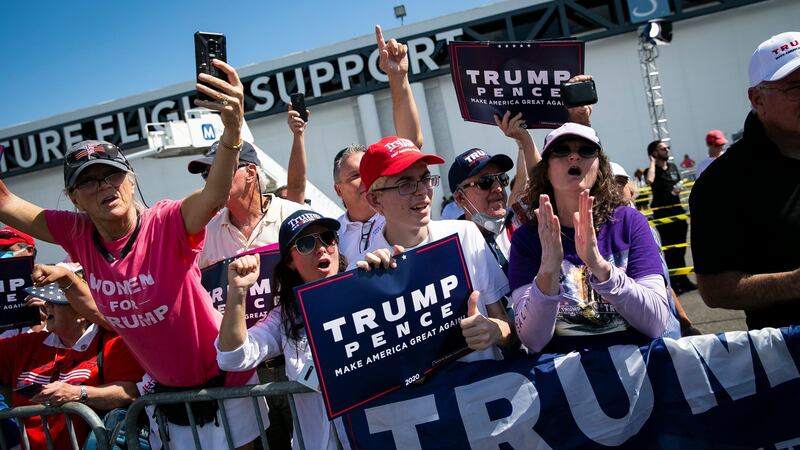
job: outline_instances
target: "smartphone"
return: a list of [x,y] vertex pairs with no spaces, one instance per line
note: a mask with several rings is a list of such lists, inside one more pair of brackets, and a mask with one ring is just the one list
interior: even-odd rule
[[[196,69],[197,76],[204,73],[227,81],[226,75],[214,66],[211,61],[216,59],[227,62],[226,38],[223,34],[218,33],[200,32],[199,31],[194,34]],[[201,100],[214,101],[217,99],[212,99],[208,95],[198,92],[198,97]]]
[[598,100],[595,84],[593,79],[574,83],[567,83],[562,86],[561,91],[561,95],[563,99],[565,107],[571,107],[595,104]]
[[44,385],[35,383],[33,383],[14,390],[14,393],[22,396],[27,398],[31,398],[41,392]]
[[293,109],[299,113],[301,118],[304,122],[308,122],[308,111],[305,104],[305,98],[303,93],[298,92],[293,94],[290,96]]

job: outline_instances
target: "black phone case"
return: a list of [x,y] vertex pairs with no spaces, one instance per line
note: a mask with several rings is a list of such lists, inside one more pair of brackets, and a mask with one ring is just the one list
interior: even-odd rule
[[[196,75],[199,76],[202,72],[224,80],[227,76],[211,64],[212,59],[216,59],[227,62],[226,38],[222,33],[195,32],[194,36],[196,67]],[[217,99],[212,99],[208,95],[198,92],[198,98],[202,100],[214,101]]]
[[588,105],[597,103],[598,100],[594,80],[573,83],[569,83],[562,86],[561,92],[565,107],[570,107]]
[[14,392],[16,394],[27,398],[31,398],[37,394],[43,389],[43,385],[34,383],[34,384],[27,385],[21,388],[15,389]]
[[290,97],[293,109],[299,113],[301,118],[304,122],[308,122],[308,112],[305,103],[305,98],[303,93],[292,93]]

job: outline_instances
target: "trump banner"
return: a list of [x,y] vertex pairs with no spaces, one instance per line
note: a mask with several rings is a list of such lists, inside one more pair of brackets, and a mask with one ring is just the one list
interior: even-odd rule
[[414,249],[396,257],[397,269],[364,271],[357,269],[296,288],[295,293],[301,307],[328,416],[332,418],[380,396],[420,381],[436,367],[465,353],[466,346],[459,323],[467,314],[467,300],[472,289],[458,236],[453,235],[436,242]]
[[33,256],[16,257],[0,259],[0,331],[13,328],[20,328],[40,323],[39,308],[26,306],[26,300],[27,294],[24,289],[33,285],[31,278],[33,267]]
[[584,73],[584,42],[566,40],[561,41],[497,42],[464,42],[454,41],[449,44],[451,60],[451,74],[462,116],[467,121],[495,125],[493,115],[503,116],[507,110],[514,116],[521,111],[527,128],[555,128],[567,121],[567,113],[561,98],[560,87],[573,76]]
[[215,308],[224,314],[226,302],[228,280],[227,275],[229,263],[242,255],[255,253],[260,255],[260,277],[249,290],[246,302],[246,324],[248,328],[252,326],[259,320],[267,315],[270,308],[274,301],[271,285],[271,279],[274,268],[280,260],[280,256],[277,244],[268,246],[249,251],[237,256],[223,260],[201,270],[201,283],[211,297]]
[[556,354],[541,354],[501,361],[455,362],[433,373],[425,382],[389,394],[345,413],[336,423],[340,436],[346,436],[344,448],[417,449],[602,449],[613,447],[634,449],[663,448],[700,449],[788,449],[800,447],[800,432],[795,409],[800,393],[800,326],[786,328],[731,332],[674,339],[656,339],[646,346],[618,345],[606,349]]

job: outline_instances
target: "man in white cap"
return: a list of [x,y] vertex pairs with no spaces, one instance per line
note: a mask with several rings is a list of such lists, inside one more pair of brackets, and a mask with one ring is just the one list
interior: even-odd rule
[[[692,225],[691,235],[692,251],[701,295],[708,306],[745,310],[749,329],[786,326],[800,323],[800,193],[800,32],[784,32],[760,44],[750,59],[748,94],[752,109],[745,122],[743,137],[706,169],[695,185],[690,198]],[[759,177],[768,177],[769,183],[759,182]]]

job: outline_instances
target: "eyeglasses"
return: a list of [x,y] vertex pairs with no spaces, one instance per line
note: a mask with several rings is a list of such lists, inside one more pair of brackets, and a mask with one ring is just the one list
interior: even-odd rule
[[759,89],[775,90],[780,91],[788,100],[795,101],[800,101],[800,84],[796,84],[787,88],[783,88],[761,85]]
[[[200,174],[203,180],[207,180],[208,175],[210,170],[210,165],[209,168],[204,170]],[[248,163],[241,163],[237,166],[237,170],[247,166],[250,164]]]
[[338,237],[336,232],[331,230],[327,230],[320,233],[304,235],[296,240],[294,246],[300,255],[307,255],[312,253],[316,247],[316,241],[319,240],[324,246],[329,247],[336,243]]
[[[597,156],[599,149],[594,146],[584,145],[580,145],[577,150],[578,155],[583,158],[591,158]],[[551,155],[555,157],[566,157],[570,155],[572,151],[568,145],[558,145],[551,148],[550,151]]]
[[399,195],[404,196],[411,195],[418,191],[419,185],[421,183],[425,189],[430,189],[439,185],[440,177],[439,175],[428,175],[419,180],[413,181],[404,181],[395,186],[373,189],[373,191],[386,191],[388,190],[397,189]]
[[505,173],[499,173],[497,174],[493,174],[485,175],[481,176],[478,180],[473,182],[467,183],[461,186],[462,189],[474,186],[476,186],[485,191],[491,190],[496,180],[500,185],[502,187],[506,187],[509,183],[509,176]]
[[373,228],[375,224],[375,219],[367,222],[362,223],[361,231],[361,235],[360,246],[359,248],[362,253],[368,248],[370,240],[370,236]]
[[123,183],[127,176],[128,172],[124,171],[116,171],[102,178],[86,178],[76,183],[72,188],[72,190],[79,190],[85,193],[91,193],[99,190],[103,182],[115,188],[119,187]]

